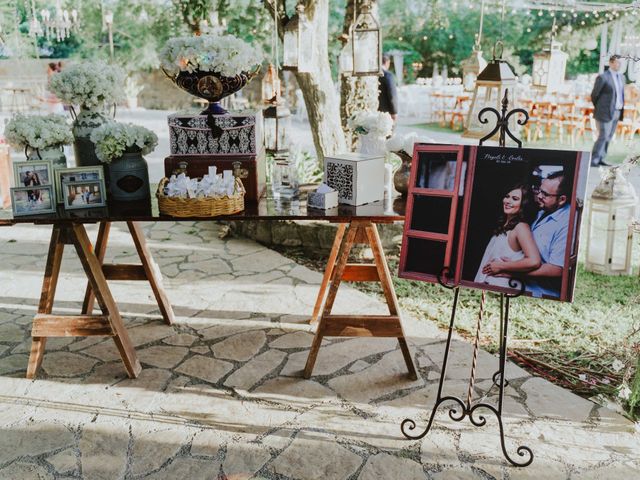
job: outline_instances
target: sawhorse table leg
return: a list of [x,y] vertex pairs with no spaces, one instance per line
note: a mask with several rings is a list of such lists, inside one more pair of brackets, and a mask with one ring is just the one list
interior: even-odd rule
[[[47,337],[88,336],[109,336],[113,337],[121,356],[129,377],[133,378],[137,377],[141,369],[135,350],[124,325],[117,306],[109,289],[101,265],[94,252],[83,224],[63,225],[56,224],[53,227],[38,313],[34,318],[32,330],[32,344],[26,378],[34,378],[42,362]],[[63,252],[65,243],[74,245],[79,258],[101,310],[101,315],[53,315],[52,311]]]
[[[322,340],[324,336],[337,336],[358,337],[362,336],[379,337],[397,337],[411,379],[417,379],[417,373],[403,331],[398,303],[390,274],[376,225],[369,221],[354,221],[350,223],[345,237],[346,224],[339,225],[335,240],[317,300],[312,321],[319,321],[304,371],[304,378],[310,378],[315,364]],[[390,315],[332,315],[331,313],[341,281],[372,281],[381,283]],[[352,248],[357,242],[371,246],[374,258],[374,264],[349,264],[348,259]],[[318,320],[317,311],[324,301],[324,306]],[[329,284],[328,293],[325,300],[326,285]]]
[[[141,261],[141,265],[111,264],[103,264],[111,225],[110,222],[100,222],[98,234],[95,246],[95,254],[101,265],[107,280],[140,280],[149,282],[164,320],[170,326],[175,320],[172,308],[162,284],[162,277],[147,245],[140,225],[136,222],[126,222]],[[87,284],[82,311],[84,315],[92,312],[95,298],[93,294],[91,284]]]
[[[137,377],[141,369],[136,353],[125,328],[117,306],[107,284],[107,280],[144,280],[149,281],[166,324],[171,324],[174,318],[174,314],[162,285],[160,272],[153,260],[139,225],[134,222],[126,222],[141,260],[142,265],[125,265],[103,264],[111,222],[101,222],[94,251],[83,224],[57,224],[53,227],[38,312],[33,322],[32,335],[32,345],[27,372],[27,378],[34,378],[42,362],[47,338],[52,337],[81,336],[109,336],[113,337],[128,374],[132,378]],[[65,243],[74,245],[88,280],[86,292],[81,315],[51,315]],[[92,315],[94,303],[96,299],[102,315]]]

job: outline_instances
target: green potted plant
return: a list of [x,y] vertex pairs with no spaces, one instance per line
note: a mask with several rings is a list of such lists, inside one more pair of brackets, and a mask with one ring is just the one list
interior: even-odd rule
[[24,149],[27,160],[50,160],[54,168],[66,168],[66,158],[62,147],[73,142],[73,137],[71,129],[63,116],[51,114],[47,115],[32,115],[16,114],[5,126],[4,134],[7,141],[13,148]]
[[106,169],[108,186],[111,198],[116,201],[132,201],[150,198],[150,192],[147,163],[143,156],[153,151],[157,145],[158,139],[155,133],[143,127],[128,123],[110,122],[97,128],[91,133],[90,140],[95,144],[97,158],[105,164]]
[[[49,81],[49,89],[66,104],[71,106],[71,111],[74,118],[72,131],[75,139],[74,148],[77,166],[86,166],[99,165],[99,161],[96,155],[95,146],[90,139],[91,131],[108,121],[106,114],[107,105],[113,104],[122,99],[124,90],[124,74],[119,67],[99,62],[84,62],[68,66],[60,72],[53,75]],[[75,114],[74,105],[79,106],[79,112]]]

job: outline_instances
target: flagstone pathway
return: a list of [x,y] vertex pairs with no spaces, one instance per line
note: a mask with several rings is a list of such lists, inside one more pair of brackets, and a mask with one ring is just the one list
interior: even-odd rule
[[[399,432],[402,419],[414,418],[422,430],[435,397],[445,338],[432,322],[403,317],[420,377],[416,382],[407,379],[401,353],[394,339],[325,339],[311,380],[300,377],[313,334],[308,320],[322,276],[254,242],[235,238],[218,239],[219,226],[214,223],[153,223],[144,227],[178,318],[174,326],[163,325],[150,288],[141,282],[112,282],[111,286],[144,368],[138,380],[128,379],[111,338],[49,339],[41,371],[34,382],[24,379],[30,344],[30,324],[38,303],[50,227],[20,226],[0,229],[0,479],[279,479],[628,479],[640,477],[640,435],[633,422],[508,364],[504,419],[509,453],[517,458],[516,447],[528,444],[536,455],[532,466],[521,470],[508,465],[501,455],[496,419],[488,412],[486,426],[476,429],[466,420],[456,424],[442,407],[431,432],[423,440],[409,441]],[[75,253],[66,249],[55,309],[63,313],[79,310],[85,284]],[[471,345],[455,340],[445,392],[465,396]],[[335,311],[384,312],[381,301],[343,285]],[[107,256],[121,262],[136,262],[135,250],[122,226],[114,224]],[[476,394],[481,397],[491,385],[491,376],[497,369],[497,357],[480,352]],[[486,399],[496,400],[493,390]]]

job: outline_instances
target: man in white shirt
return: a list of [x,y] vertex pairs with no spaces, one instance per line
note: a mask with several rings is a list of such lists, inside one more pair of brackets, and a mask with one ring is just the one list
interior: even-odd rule
[[598,128],[598,137],[593,147],[591,162],[592,166],[610,166],[605,160],[609,144],[616,130],[618,121],[623,119],[624,109],[624,78],[619,72],[621,65],[620,56],[612,55],[609,60],[609,68],[597,77],[591,94],[591,99],[595,108],[594,115]]

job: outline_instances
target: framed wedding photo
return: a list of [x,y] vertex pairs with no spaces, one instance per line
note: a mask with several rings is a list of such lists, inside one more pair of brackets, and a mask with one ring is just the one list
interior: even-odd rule
[[42,186],[14,187],[10,189],[12,208],[14,217],[21,216],[55,213],[56,207],[54,200],[53,185],[44,185]]
[[36,161],[29,160],[31,161],[16,162],[12,165],[14,169],[15,187],[28,187],[49,185],[53,185],[53,173],[51,161],[40,160]]
[[67,183],[100,180],[104,180],[104,173],[103,166],[99,165],[97,166],[91,166],[70,168],[60,169],[56,169],[54,173],[55,185],[57,196],[57,203],[64,204],[64,194],[62,188],[62,184],[66,182]]
[[453,145],[416,144],[413,158],[400,263],[399,277],[513,294],[522,289],[524,294],[532,297],[572,302],[576,277],[580,224],[584,203],[590,158],[588,152]]
[[102,207],[106,205],[106,191],[104,182],[101,178],[97,180],[93,180],[70,182],[66,182],[62,183],[62,189],[64,197],[64,206],[66,210],[77,209]]

